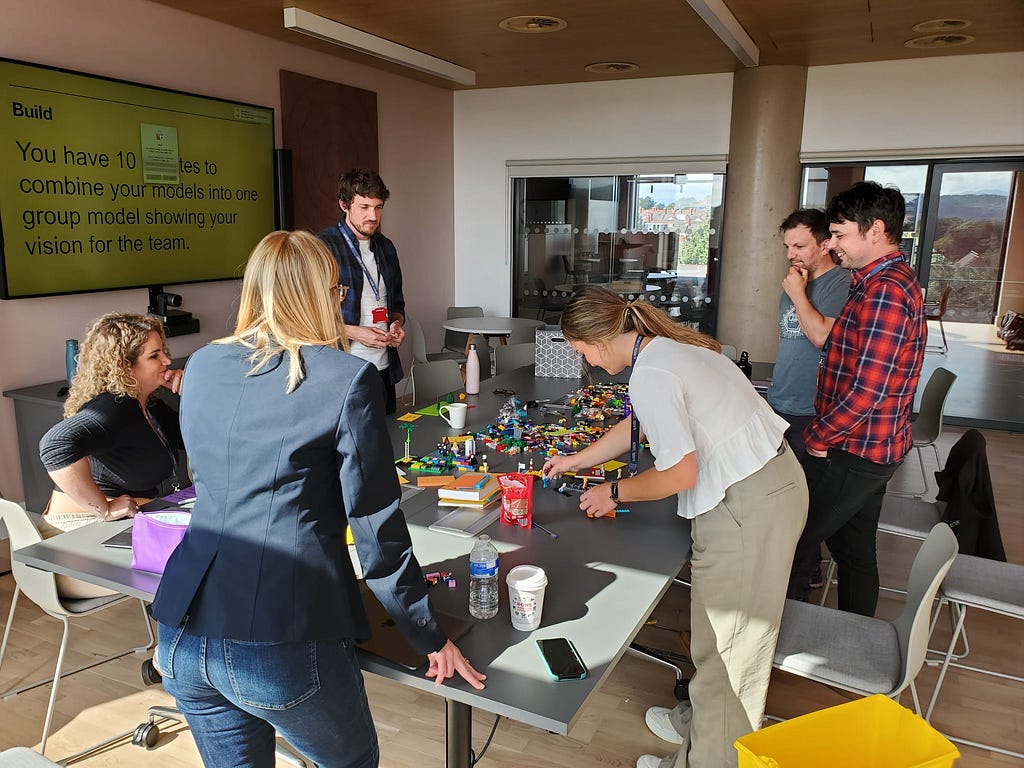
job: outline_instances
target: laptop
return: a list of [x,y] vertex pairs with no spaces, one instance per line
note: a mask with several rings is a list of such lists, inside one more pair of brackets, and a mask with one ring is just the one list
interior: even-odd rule
[[[360,581],[360,591],[372,635],[368,640],[357,644],[360,649],[411,670],[417,669],[425,665],[428,660],[425,654],[419,653],[410,645],[393,620],[365,582]],[[459,617],[435,609],[434,614],[447,637],[454,641],[466,634],[473,626],[472,620]]]

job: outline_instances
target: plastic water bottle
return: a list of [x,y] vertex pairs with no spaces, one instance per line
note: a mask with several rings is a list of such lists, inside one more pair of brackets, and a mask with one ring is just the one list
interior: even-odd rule
[[480,363],[475,344],[471,344],[468,352],[466,364],[466,374],[465,387],[466,393],[474,395],[479,393],[480,389]]
[[499,570],[499,555],[488,535],[481,535],[475,543],[470,555],[470,583],[469,612],[475,619],[492,619],[498,612],[499,588],[498,578]]
[[77,365],[77,358],[79,350],[79,342],[75,339],[69,339],[65,341],[66,346],[65,353],[66,375],[69,387],[76,371]]

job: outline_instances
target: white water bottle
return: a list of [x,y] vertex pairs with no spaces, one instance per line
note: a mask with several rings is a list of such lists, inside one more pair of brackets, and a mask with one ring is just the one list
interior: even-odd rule
[[488,535],[481,535],[475,543],[470,555],[470,581],[469,612],[475,619],[492,619],[498,612],[498,593],[499,555]]
[[466,370],[465,389],[467,394],[475,395],[479,393],[480,389],[480,363],[475,344],[470,344],[469,350],[466,363]]

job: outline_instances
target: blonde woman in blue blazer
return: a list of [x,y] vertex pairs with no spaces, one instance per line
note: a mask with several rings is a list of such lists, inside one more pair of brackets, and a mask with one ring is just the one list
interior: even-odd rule
[[198,350],[188,362],[181,402],[181,429],[196,484],[197,499],[188,532],[168,563],[152,608],[160,627],[156,664],[186,718],[207,767],[273,766],[275,731],[321,768],[378,766],[377,742],[353,642],[370,634],[345,541],[346,524],[351,526],[366,581],[414,646],[429,657],[428,675],[439,683],[457,673],[477,689],[484,681],[437,625],[399,503],[400,495],[385,419],[379,373],[372,366],[348,353],[339,307],[337,263],[317,237],[305,232],[274,232],[257,244],[246,267],[235,333]]

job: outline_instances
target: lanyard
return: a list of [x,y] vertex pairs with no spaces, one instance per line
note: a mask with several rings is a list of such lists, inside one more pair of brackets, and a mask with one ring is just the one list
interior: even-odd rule
[[172,465],[172,473],[173,479],[172,484],[174,492],[177,492],[182,488],[177,474],[178,463],[176,451],[170,445],[162,429],[157,421],[150,412],[147,406],[143,406],[143,412],[146,420],[154,431],[167,452]]
[[350,230],[344,222],[338,224],[339,231],[354,254],[370,286],[378,305],[380,304],[380,289],[381,267],[379,262],[376,263],[377,271],[376,278],[372,277],[362,258],[361,251]]
[[[635,476],[638,470],[638,464],[640,448],[640,425],[635,413],[635,408],[631,408],[631,438],[628,471],[630,477]],[[634,346],[632,357],[631,368],[635,366],[641,344],[643,340],[643,336],[638,334]]]
[[883,269],[904,259],[901,253],[895,256],[895,257],[888,259],[872,268],[859,282],[859,285],[863,285],[869,278]]

